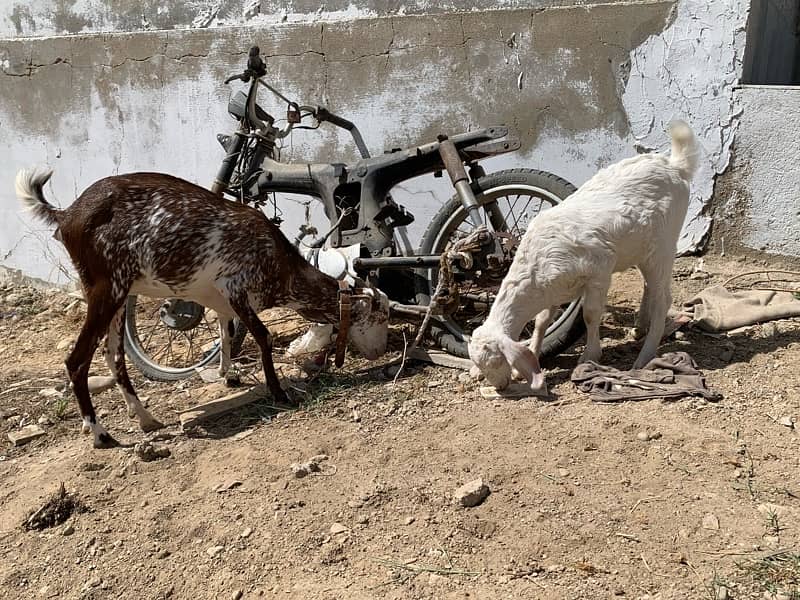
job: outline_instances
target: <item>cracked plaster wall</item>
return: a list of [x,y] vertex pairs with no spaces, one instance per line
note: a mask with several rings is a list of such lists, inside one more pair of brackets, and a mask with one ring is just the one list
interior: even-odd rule
[[[597,4],[597,0],[356,0],[179,0],[143,0],[136,2],[125,0],[38,0],[34,3],[21,0],[0,0],[0,38],[126,31],[130,32],[160,29],[173,29],[285,23],[329,22],[380,17],[510,9],[542,9],[561,6],[575,6]],[[627,3],[631,0],[605,0],[604,4]]]
[[718,250],[746,251],[751,250],[800,259],[800,170],[796,161],[800,153],[800,88],[748,86],[737,91],[743,111],[735,145],[731,168],[721,179],[717,196],[715,220],[715,242]]
[[[10,183],[19,167],[45,163],[56,167],[48,195],[65,206],[93,181],[110,173],[160,169],[209,186],[223,153],[213,135],[235,127],[225,110],[230,89],[221,83],[225,76],[240,70],[249,44],[258,42],[267,58],[270,80],[289,96],[310,103],[318,101],[358,123],[372,152],[430,141],[437,135],[498,123],[512,124],[522,139],[521,151],[485,162],[487,170],[527,166],[553,172],[579,185],[602,166],[644,150],[668,148],[663,126],[674,116],[686,117],[697,130],[706,151],[681,249],[693,248],[705,234],[709,223],[700,214],[711,196],[715,174],[725,169],[738,112],[732,90],[741,70],[747,3],[743,0],[628,1],[603,3],[505,0],[490,3],[503,10],[458,12],[485,5],[479,2],[364,2],[369,18],[339,19],[347,3],[328,2],[329,13],[310,11],[311,2],[260,2],[274,13],[278,4],[308,18],[278,24],[261,22],[256,14],[247,25],[170,30],[167,23],[159,30],[28,38],[24,35],[44,35],[45,24],[0,44],[0,121],[5,137],[0,179],[10,185],[0,187],[0,253],[4,263],[40,277],[59,278],[54,265],[64,254],[49,233],[20,213]],[[355,150],[349,138],[327,127],[316,132],[297,132],[282,153],[285,158],[312,160],[353,159]],[[415,240],[451,191],[445,180],[429,178],[411,181],[393,195],[418,216],[409,233]],[[182,27],[204,1],[163,3],[184,16],[171,24]],[[294,233],[301,212],[291,202],[284,207],[288,234]],[[109,2],[59,2],[59,6],[112,6]],[[277,116],[286,108],[264,98],[265,108]],[[108,20],[100,27],[137,28]],[[405,15],[428,10],[438,5],[437,14]]]

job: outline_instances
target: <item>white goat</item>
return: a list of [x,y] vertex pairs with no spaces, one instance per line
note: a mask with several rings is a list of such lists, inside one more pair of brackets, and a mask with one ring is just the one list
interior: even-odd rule
[[[598,361],[601,355],[599,329],[612,273],[637,266],[644,279],[644,291],[636,327],[648,327],[648,333],[633,367],[640,368],[655,356],[665,325],[665,318],[671,302],[670,282],[677,241],[688,208],[689,185],[698,164],[698,149],[694,134],[686,123],[679,121],[670,124],[671,156],[647,154],[627,159],[601,170],[562,203],[536,216],[529,225],[485,322],[473,332],[469,345],[470,358],[491,384],[501,390],[510,384],[513,369],[526,379],[535,393],[547,393],[538,358],[545,331],[554,318],[557,306],[583,295],[583,314],[587,329],[586,347],[579,361]],[[535,319],[535,330],[528,347],[517,340],[526,324]]]

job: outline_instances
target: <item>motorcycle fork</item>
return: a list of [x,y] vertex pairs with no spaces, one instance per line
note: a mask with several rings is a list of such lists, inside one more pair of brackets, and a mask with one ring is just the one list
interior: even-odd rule
[[[483,225],[483,219],[480,212],[480,206],[475,196],[460,155],[454,143],[442,134],[439,138],[439,152],[445,167],[462,204],[467,211],[470,219],[476,228]],[[495,231],[507,231],[507,225],[501,210],[496,202],[491,202],[484,207],[487,213],[491,224]],[[479,166],[473,165],[470,170],[473,179],[484,176],[483,169]]]
[[439,143],[439,154],[463,206],[467,211],[469,216],[475,227],[479,227],[483,224],[483,220],[480,214],[479,205],[472,190],[469,180],[460,155],[454,143],[443,134],[438,137]]

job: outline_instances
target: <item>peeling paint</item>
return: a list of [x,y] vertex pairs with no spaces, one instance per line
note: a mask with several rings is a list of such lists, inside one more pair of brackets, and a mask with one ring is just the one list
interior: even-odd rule
[[[353,10],[349,2],[327,2],[321,22],[285,23],[280,25],[214,28],[217,21],[253,8],[253,2],[192,2],[166,2],[161,9],[191,22],[203,10],[218,11],[210,26],[172,32],[168,30],[0,41],[0,119],[11,160],[0,161],[0,180],[11,181],[19,167],[47,163],[56,168],[51,193],[65,205],[97,178],[116,172],[159,169],[208,186],[223,155],[213,135],[235,127],[225,109],[232,87],[221,85],[224,77],[240,70],[250,43],[259,43],[266,58],[270,80],[290,97],[309,103],[323,103],[358,124],[371,151],[432,141],[438,133],[454,133],[498,123],[510,124],[522,138],[521,151],[486,161],[487,170],[528,166],[553,172],[579,185],[604,166],[645,149],[664,149],[667,141],[661,125],[679,113],[691,120],[708,151],[708,160],[697,177],[693,219],[688,221],[686,243],[699,239],[708,225],[701,211],[713,188],[714,176],[725,167],[738,112],[730,92],[738,74],[744,37],[733,31],[744,17],[737,13],[744,0],[722,0],[713,9],[696,0],[645,0],[626,2],[501,2],[501,6],[532,6],[536,9],[386,17],[391,14],[431,8],[424,2],[361,3],[362,11],[375,10],[380,18],[333,20],[336,10]],[[38,242],[24,232],[38,226],[18,217],[18,207],[9,186],[0,187],[0,253],[16,248],[7,262],[40,277],[53,277],[53,259],[27,259],[25,254],[42,255]],[[353,160],[356,151],[348,135],[326,126],[316,132],[297,132],[285,145],[282,156],[299,160]],[[414,240],[453,191],[446,180],[429,177],[404,184],[394,195],[418,217],[410,232]],[[287,233],[293,234],[303,216],[292,204],[283,207]],[[163,26],[155,6],[144,2],[147,18],[155,28]],[[263,107],[280,118],[286,109],[263,96]],[[253,19],[262,18],[269,3],[262,0]],[[291,5],[307,16],[309,3],[299,1]],[[702,67],[694,67],[689,57],[706,57]],[[48,241],[47,252],[59,254],[61,247]],[[711,21],[721,26],[712,33],[703,28]]]
[[696,250],[708,234],[711,220],[705,213],[713,194],[715,177],[727,168],[731,145],[740,113],[733,88],[741,76],[744,51],[744,32],[749,6],[748,0],[682,0],[677,3],[673,23],[660,34],[652,36],[632,52],[630,74],[622,97],[635,143],[645,149],[666,150],[669,145],[663,129],[673,118],[683,118],[693,126],[706,153],[693,183],[692,198],[686,221],[679,243],[680,253]]
[[800,148],[800,88],[773,86],[746,86],[737,92],[743,111],[736,138],[735,153],[731,167],[722,178],[716,217],[721,220],[716,239],[725,238],[724,246],[733,251],[750,250],[800,258],[800,169],[797,164]]

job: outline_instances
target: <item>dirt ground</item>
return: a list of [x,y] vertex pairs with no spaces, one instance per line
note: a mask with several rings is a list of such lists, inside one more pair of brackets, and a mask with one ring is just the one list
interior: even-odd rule
[[[220,384],[205,385],[199,378],[172,384],[147,382],[131,367],[135,386],[174,436],[155,443],[170,450],[170,457],[142,463],[129,448],[96,451],[82,434],[74,400],[64,389],[63,357],[82,320],[81,306],[63,293],[0,289],[0,436],[0,598],[280,598],[681,599],[800,599],[800,443],[790,418],[800,418],[800,321],[778,321],[717,338],[686,329],[663,344],[661,351],[689,351],[723,399],[716,404],[697,399],[594,404],[568,380],[582,344],[544,365],[555,400],[483,400],[477,383],[458,379],[460,371],[417,364],[395,384],[378,370],[359,374],[365,364],[354,359],[314,380],[294,382],[307,398],[301,410],[277,411],[266,400],[179,434],[177,411],[229,392]],[[639,347],[629,338],[641,287],[636,272],[617,275],[602,332],[606,364],[628,369]],[[687,258],[677,262],[673,289],[676,305],[731,274],[763,266],[734,260],[705,259],[706,276],[691,276],[699,259]],[[72,515],[66,523],[39,531],[25,531],[20,524],[63,484],[89,509]],[[146,438],[128,419],[120,393],[112,389],[93,398],[102,420],[116,438],[133,444]],[[453,503],[454,489],[481,476],[492,492],[480,506],[462,509]],[[6,441],[6,434],[40,420],[47,435],[18,448]],[[318,472],[296,479],[289,465],[325,453]],[[98,360],[95,373],[107,374]]]

